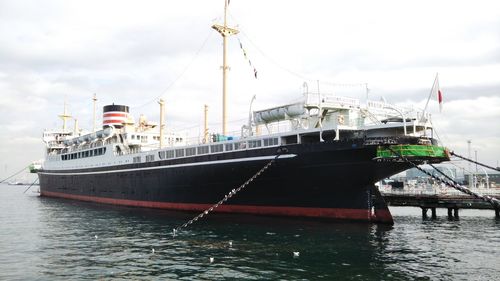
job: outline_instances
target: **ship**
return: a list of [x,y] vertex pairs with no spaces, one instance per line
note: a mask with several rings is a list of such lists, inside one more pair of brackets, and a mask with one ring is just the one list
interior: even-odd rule
[[[275,216],[302,217],[314,219],[343,220],[392,224],[394,219],[375,183],[381,180],[420,164],[449,161],[448,151],[435,140],[430,113],[410,107],[401,107],[382,101],[362,100],[326,92],[312,91],[305,85],[300,100],[269,108],[252,110],[237,135],[226,133],[225,97],[227,88],[223,85],[223,131],[218,134],[208,132],[206,118],[203,135],[194,139],[172,132],[165,134],[164,101],[159,99],[160,117],[159,123],[148,121],[145,116],[140,116],[137,123],[128,105],[112,104],[103,107],[102,127],[95,129],[95,96],[94,101],[94,128],[85,134],[75,126],[74,130],[66,128],[66,119],[70,117],[65,109],[62,115],[63,129],[45,130],[42,137],[46,147],[46,156],[38,170],[41,197],[53,197],[117,205],[199,212],[205,211],[251,178],[248,187],[215,208],[213,212]],[[224,46],[223,83],[226,83],[226,38],[238,31],[228,26],[224,18],[224,24],[212,26],[223,36]],[[269,168],[261,173],[262,168],[270,164]]]

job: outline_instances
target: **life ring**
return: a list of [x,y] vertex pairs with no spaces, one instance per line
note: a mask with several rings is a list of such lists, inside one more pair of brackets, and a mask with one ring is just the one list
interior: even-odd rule
[[337,122],[338,120],[338,124],[343,125],[344,123],[344,116],[342,115],[338,115]]

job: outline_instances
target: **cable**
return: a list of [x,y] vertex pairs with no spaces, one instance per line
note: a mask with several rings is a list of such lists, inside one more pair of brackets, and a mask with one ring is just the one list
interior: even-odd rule
[[214,32],[210,31],[208,35],[189,63],[188,63],[178,76],[167,86],[165,90],[163,90],[161,94],[157,96],[145,103],[141,105],[137,106],[131,106],[131,108],[140,108],[149,104],[155,101],[164,95],[178,80],[184,76],[184,75],[199,55]]
[[25,169],[29,168],[31,164],[30,164],[14,174],[0,181],[0,183],[2,183],[7,180],[19,174],[24,171],[25,171]]

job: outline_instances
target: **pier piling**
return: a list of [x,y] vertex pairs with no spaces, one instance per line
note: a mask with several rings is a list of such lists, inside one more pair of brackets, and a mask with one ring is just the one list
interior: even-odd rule
[[431,209],[432,215],[432,219],[436,219],[437,217],[436,211],[436,207],[432,207]]
[[427,208],[423,207],[421,207],[422,211],[422,218],[425,219],[427,218]]
[[458,212],[459,209],[458,208],[454,208],[454,218],[457,219],[459,218],[459,210]]
[[495,208],[495,216],[496,218],[500,218],[500,208]]

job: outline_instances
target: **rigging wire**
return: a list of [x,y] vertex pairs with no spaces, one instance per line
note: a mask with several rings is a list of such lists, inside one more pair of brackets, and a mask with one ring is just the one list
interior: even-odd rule
[[[256,45],[246,33],[243,29],[239,28],[240,33],[247,39],[250,43],[263,57],[276,66],[286,72],[302,80],[309,82],[317,82],[317,79],[312,79],[296,72],[284,66],[269,56],[260,48]],[[363,87],[367,88],[367,83],[337,83],[325,81],[321,81],[322,84],[330,85],[336,87]]]
[[184,76],[187,71],[198,57],[199,55],[206,45],[213,33],[210,29],[210,31],[205,39],[192,58],[175,79],[163,90],[161,94],[157,96],[143,104],[138,106],[131,106],[131,108],[140,108],[145,106],[155,101],[160,98],[164,95],[175,85],[178,80]]

